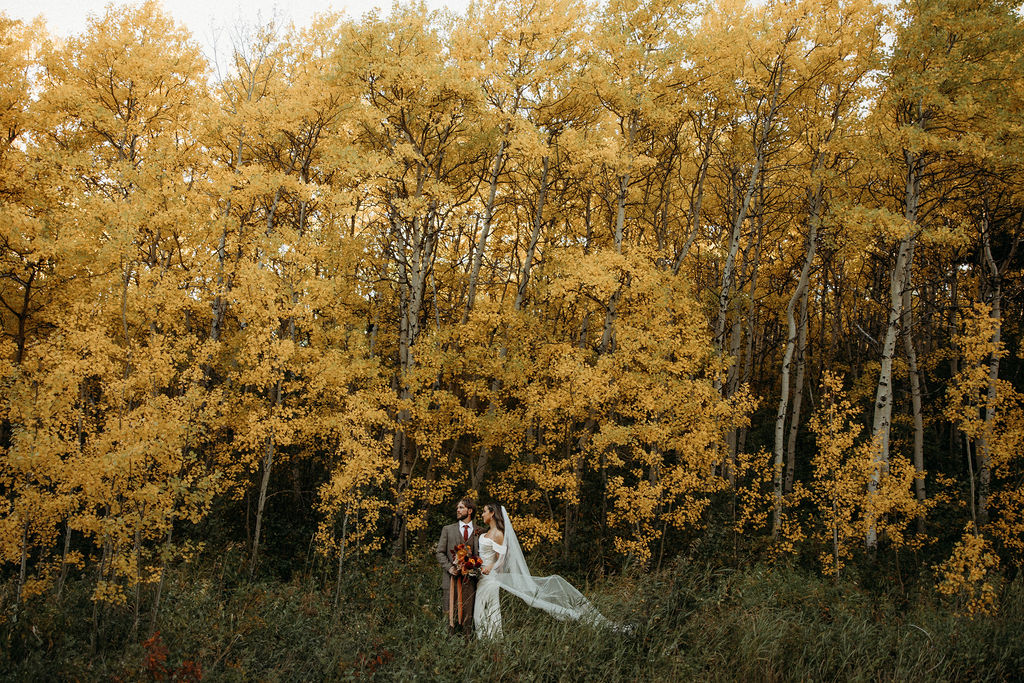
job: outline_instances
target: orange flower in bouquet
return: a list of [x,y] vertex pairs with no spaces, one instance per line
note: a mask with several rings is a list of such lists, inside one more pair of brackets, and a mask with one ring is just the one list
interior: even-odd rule
[[462,576],[480,577],[483,562],[482,558],[474,553],[471,546],[467,544],[458,544],[453,551],[453,561],[458,569],[458,573]]

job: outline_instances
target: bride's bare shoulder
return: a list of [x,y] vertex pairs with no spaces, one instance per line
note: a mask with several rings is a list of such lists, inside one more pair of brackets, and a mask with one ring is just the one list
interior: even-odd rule
[[504,541],[504,535],[502,531],[498,529],[494,529],[492,540],[498,545],[502,545]]

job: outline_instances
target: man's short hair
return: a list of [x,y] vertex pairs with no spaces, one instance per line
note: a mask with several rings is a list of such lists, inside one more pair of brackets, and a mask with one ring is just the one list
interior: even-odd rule
[[463,497],[459,502],[470,510],[471,515],[475,515],[476,507],[476,503],[472,498],[468,497]]

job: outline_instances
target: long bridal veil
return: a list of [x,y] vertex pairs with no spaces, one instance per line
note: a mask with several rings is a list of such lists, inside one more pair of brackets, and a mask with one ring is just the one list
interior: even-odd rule
[[507,554],[494,575],[502,589],[522,599],[532,607],[539,608],[562,620],[578,620],[604,626],[616,628],[614,624],[604,617],[575,587],[558,575],[539,577],[532,576],[526,563],[525,558],[506,509],[503,505],[501,511],[505,521],[504,540]]

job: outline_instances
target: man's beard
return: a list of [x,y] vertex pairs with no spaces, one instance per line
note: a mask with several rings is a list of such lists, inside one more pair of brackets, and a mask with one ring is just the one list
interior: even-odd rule
[[468,511],[459,516],[457,514],[457,519],[462,522],[468,522],[471,518],[472,517],[472,513]]

